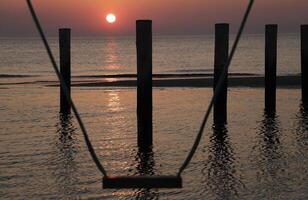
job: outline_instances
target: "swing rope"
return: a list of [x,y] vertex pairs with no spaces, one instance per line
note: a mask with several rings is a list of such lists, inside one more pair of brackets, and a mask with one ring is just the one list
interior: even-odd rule
[[217,97],[221,91],[224,81],[225,80],[228,73],[228,70],[230,65],[236,49],[242,34],[247,20],[253,5],[254,1],[255,0],[250,0],[241,23],[230,53],[228,57],[227,61],[224,66],[220,75],[216,86],[215,89],[214,95],[213,95],[211,100],[200,127],[198,134],[192,147],[186,159],[180,168],[177,175],[180,176],[182,172],[183,172],[190,162],[192,158],[195,153],[200,142],[204,131],[205,126],[208,120],[208,118],[210,114],[215,101],[216,101]]
[[27,0],[27,4],[31,14],[33,20],[35,24],[41,38],[43,42],[48,55],[53,67],[56,74],[60,82],[60,86],[64,93],[67,100],[71,105],[74,114],[80,127],[82,132],[88,149],[90,153],[92,158],[100,172],[105,176],[107,177],[107,175],[106,171],[100,162],[95,152],[90,140],[86,129],[84,125],[77,109],[72,99],[69,94],[68,90],[63,77],[59,71],[53,55],[50,48],[42,28],[36,14],[31,2],[31,0]]
[[[74,103],[68,92],[67,86],[64,81],[63,77],[59,71],[53,55],[50,48],[33,6],[32,5],[31,0],[27,0],[27,4],[33,20],[35,24],[41,38],[44,44],[46,50],[55,72],[60,82],[60,86],[63,91],[68,102],[71,104],[73,112],[75,116],[83,134],[88,150],[93,160],[97,167],[104,177],[108,177],[106,171],[100,162],[97,156],[89,138],[86,128]],[[222,89],[223,83],[228,73],[228,70],[240,39],[254,2],[254,0],[250,0],[241,23],[230,53],[228,59],[223,68],[216,87],[212,98],[209,105],[202,122],[196,138],[192,147],[187,157],[178,171],[177,176],[180,176],[181,174],[187,167],[194,155],[197,149],[202,137],[204,130],[205,126],[207,122],[213,106],[219,94],[221,89]]]

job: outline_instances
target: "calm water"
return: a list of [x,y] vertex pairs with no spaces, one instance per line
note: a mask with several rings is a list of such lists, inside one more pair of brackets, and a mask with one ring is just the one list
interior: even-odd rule
[[[75,120],[69,116],[58,116],[58,89],[38,86],[16,86],[8,88],[2,88],[0,96],[0,121],[1,125],[0,136],[0,199],[73,199],[77,198],[88,199],[248,199],[308,199],[308,112],[300,106],[300,91],[296,89],[278,89],[277,116],[267,117],[263,112],[263,89],[243,88],[231,89],[229,95],[229,122],[227,126],[212,128],[210,120],[200,146],[188,169],[183,174],[184,188],[176,190],[102,190],[101,175],[94,165],[84,144],[83,138]],[[159,174],[175,174],[189,151],[207,104],[212,93],[211,89],[178,88],[168,89],[158,88],[154,90],[154,147],[151,153],[138,152],[136,145],[136,90],[129,89],[74,88],[73,95],[88,129],[96,151],[109,174],[116,175]]]
[[[107,74],[130,73],[136,73],[136,62],[135,37],[111,38],[74,38],[72,42],[72,69],[73,75],[78,75],[85,74],[90,75]],[[153,69],[154,73],[189,73],[212,72],[213,68],[214,37],[210,35],[206,36],[163,36],[155,37],[153,43]],[[2,38],[0,41],[0,74],[23,74],[48,75],[53,73],[48,58],[44,49],[42,43],[39,39],[8,39]],[[245,35],[240,43],[231,68],[231,72],[264,74],[264,35]],[[300,72],[300,45],[299,34],[280,34],[278,44],[278,74],[295,74]],[[56,38],[49,39],[54,53],[58,58],[58,40]]]
[[[71,116],[60,116],[59,111],[59,89],[36,84],[13,85],[1,84],[0,92],[0,199],[169,199],[308,199],[308,109],[302,108],[300,100],[300,89],[278,89],[277,94],[277,112],[275,116],[268,116],[263,113],[264,90],[255,88],[231,88],[228,95],[228,125],[224,127],[212,127],[211,117],[198,150],[191,163],[183,174],[183,189],[119,190],[103,190],[101,183],[102,176],[96,168],[85,146],[83,138],[75,119]],[[175,174],[178,170],[190,149],[212,93],[211,88],[154,88],[154,146],[151,152],[140,152],[136,146],[136,90],[132,88],[83,88],[73,87],[72,95],[86,125],[97,154],[110,175]],[[135,43],[133,37],[96,39],[78,38],[73,39],[72,50],[73,75],[86,75],[136,73]],[[189,73],[212,72],[213,60],[213,36],[171,36],[154,38],[154,73]],[[0,74],[12,74],[38,75],[43,79],[50,77],[55,78],[41,41],[37,39],[2,39],[0,41]],[[264,50],[263,35],[248,35],[243,38],[231,68],[231,72],[263,74]],[[296,34],[280,35],[279,40],[278,74],[295,74],[300,72],[300,53],[299,36]],[[50,39],[53,50],[57,56],[57,39]],[[8,79],[2,78],[0,83],[8,82]]]

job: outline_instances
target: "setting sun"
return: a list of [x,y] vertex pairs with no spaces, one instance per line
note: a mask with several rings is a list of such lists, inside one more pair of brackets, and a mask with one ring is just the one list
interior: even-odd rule
[[106,16],[106,21],[109,23],[114,23],[116,20],[116,16],[113,14],[111,13]]

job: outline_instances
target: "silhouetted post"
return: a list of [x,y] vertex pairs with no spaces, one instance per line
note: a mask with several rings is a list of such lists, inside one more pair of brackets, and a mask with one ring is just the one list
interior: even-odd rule
[[308,25],[302,25],[301,28],[301,77],[302,95],[302,101],[304,105],[308,105]]
[[[62,75],[67,86],[68,91],[68,95],[70,96],[71,90],[71,64],[70,45],[70,29],[59,29],[59,36],[60,56],[60,71]],[[70,113],[71,106],[61,88],[60,89],[60,112],[66,114],[66,113]]]
[[276,111],[276,82],[277,60],[277,32],[278,26],[276,25],[266,25],[265,38],[265,110],[267,113],[271,113]]
[[138,134],[138,146],[147,148],[152,145],[152,20],[136,20],[136,35],[137,57],[137,112]]
[[[215,27],[215,50],[214,71],[214,92],[218,81],[223,68],[225,65],[228,59],[229,47],[229,24],[216,24]],[[227,87],[228,83],[227,81],[227,77],[226,75],[221,91],[217,97],[217,98],[214,104],[214,123],[217,124],[226,124],[227,122]]]

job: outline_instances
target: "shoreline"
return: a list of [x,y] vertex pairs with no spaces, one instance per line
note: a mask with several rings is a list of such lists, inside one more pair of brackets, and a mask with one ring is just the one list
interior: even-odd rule
[[[205,88],[213,86],[213,79],[212,74],[198,74],[190,75],[184,74],[176,75],[172,74],[171,76],[167,74],[168,75],[154,74],[153,77],[153,87],[193,87],[200,88],[205,87]],[[136,87],[137,82],[136,75],[97,75],[95,76],[73,76],[71,86],[74,87]],[[264,76],[255,75],[229,74],[228,81],[228,87],[245,87],[264,88]],[[285,76],[277,76],[277,88],[301,88],[301,75],[287,75]],[[10,85],[39,85],[49,87],[59,87],[59,84],[57,80],[33,80],[25,81],[0,83],[1,86]]]
[[[153,79],[153,87],[209,87],[213,87],[213,77],[202,77],[200,78],[177,78],[157,79]],[[264,87],[264,77],[260,76],[228,76],[228,87],[251,87],[260,88]],[[136,87],[137,81],[135,80],[116,80],[112,81],[105,81],[83,82],[73,82],[71,87]],[[277,76],[277,88],[301,88],[301,77],[296,75],[292,76]],[[57,84],[55,85],[49,85],[52,86],[60,86]]]

